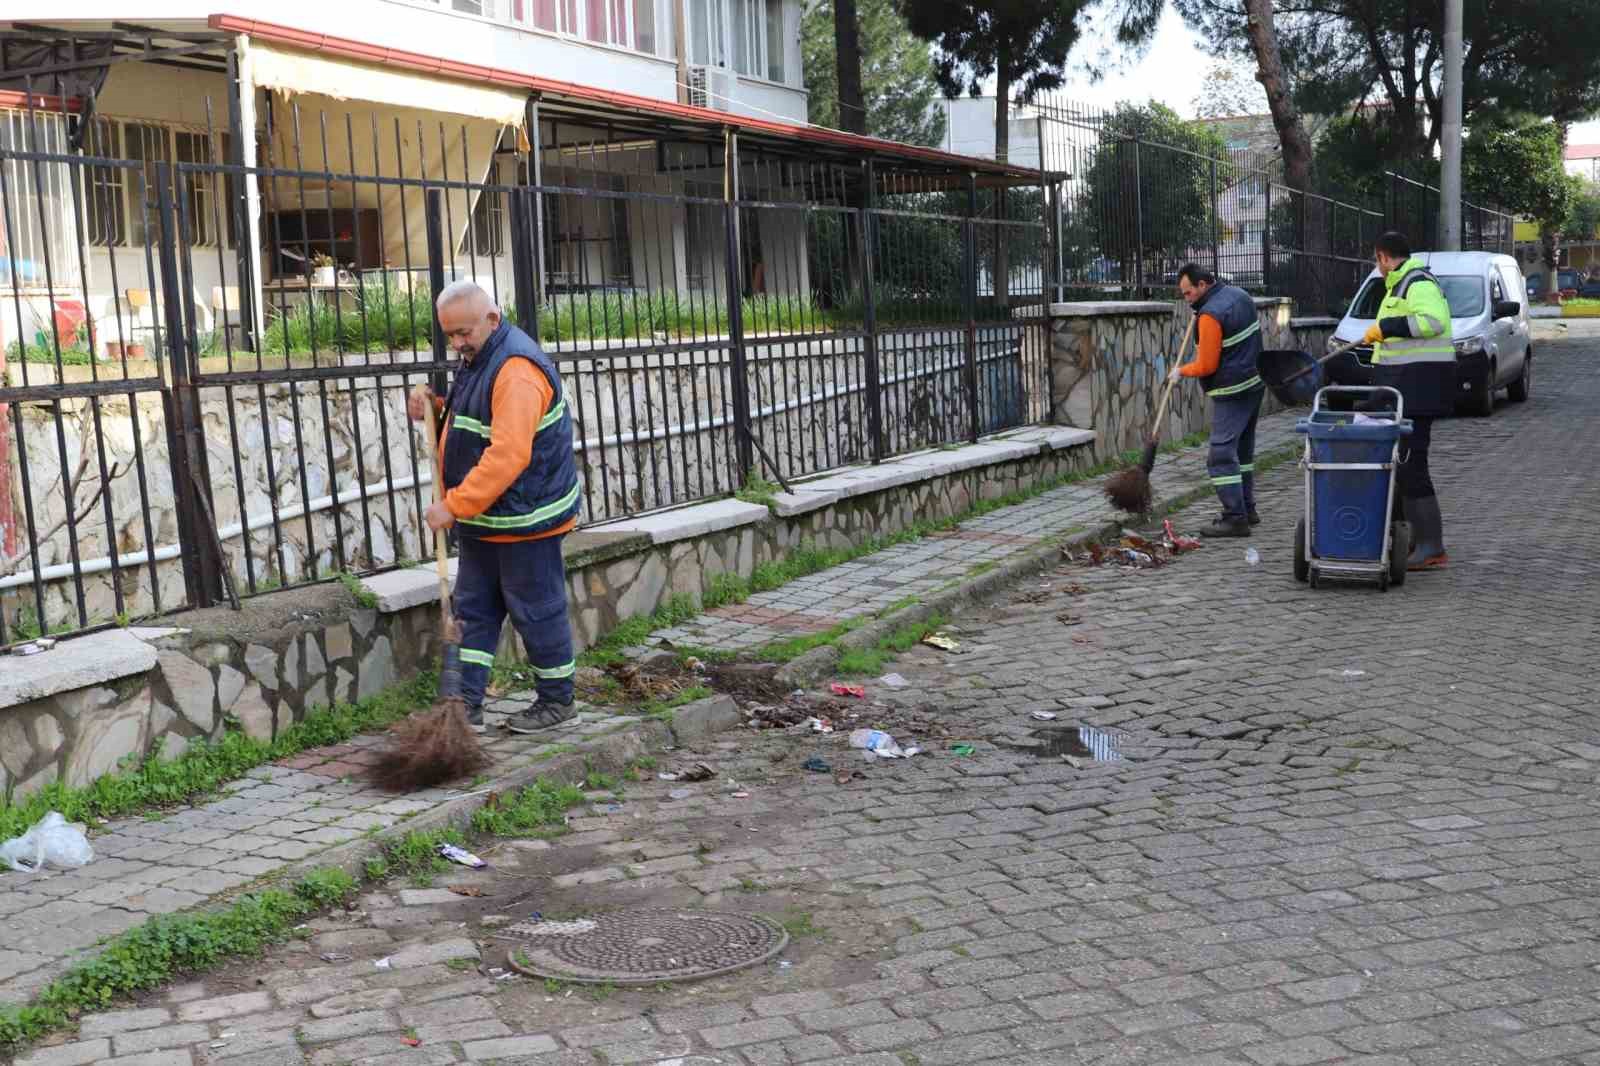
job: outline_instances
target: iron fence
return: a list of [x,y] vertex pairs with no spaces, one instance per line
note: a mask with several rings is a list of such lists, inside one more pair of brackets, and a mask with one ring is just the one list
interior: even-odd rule
[[[1274,132],[1237,119],[1174,126],[1158,124],[1140,109],[1096,110],[1048,96],[1027,109],[1038,122],[1041,166],[1052,193],[1058,297],[1068,299],[1171,297],[1180,265],[1193,260],[1259,295],[1292,297],[1302,312],[1341,314],[1371,268],[1371,242],[1386,229],[1404,231],[1419,249],[1437,244],[1438,189],[1395,173],[1384,174],[1381,194],[1334,196],[1294,190],[1285,184]],[[1513,219],[1503,212],[1465,201],[1462,248],[1510,252]],[[1168,143],[1160,138],[1187,138],[1189,143]]]
[[513,133],[357,118],[262,95],[255,159],[246,162],[239,101],[201,129],[165,132],[35,110],[6,119],[20,136],[0,141],[0,236],[29,235],[28,254],[8,257],[12,329],[0,329],[0,646],[43,632],[81,629],[404,564],[429,553],[422,511],[433,490],[425,438],[404,416],[404,393],[422,381],[443,390],[453,362],[434,319],[432,297],[451,280],[474,278],[556,361],[572,408],[586,524],[727,494],[760,479],[779,484],[831,468],[963,441],[1042,419],[1050,407],[1043,321],[1011,311],[1047,292],[1053,235],[1039,189],[980,188],[970,173],[905,173],[874,160],[811,160],[725,134],[695,142],[685,131],[648,137],[529,105],[526,144]]

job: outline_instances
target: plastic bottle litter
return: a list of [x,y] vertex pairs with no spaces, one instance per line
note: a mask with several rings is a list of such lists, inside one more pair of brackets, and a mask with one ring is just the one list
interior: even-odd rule
[[921,748],[913,747],[902,748],[891,735],[878,730],[858,729],[851,733],[849,740],[852,747],[864,749],[878,758],[908,758],[920,752]]
[[1260,553],[1254,547],[1246,548],[1244,556],[1246,561],[1249,566],[1254,567],[1259,565],[1261,561]]
[[473,854],[453,845],[447,844],[440,844],[437,850],[442,857],[452,862],[473,868],[483,868],[488,865],[485,861]]
[[902,675],[896,672],[885,675],[879,680],[888,687],[897,689],[906,687],[910,684]]
[[0,844],[0,863],[15,871],[31,874],[45,867],[60,869],[76,869],[93,861],[94,853],[86,837],[84,823],[68,823],[60,812],[50,811],[23,834]]
[[1052,721],[1057,719],[1058,715],[1054,712],[1042,711],[1032,711],[1029,716],[1034,720],[1043,721]]

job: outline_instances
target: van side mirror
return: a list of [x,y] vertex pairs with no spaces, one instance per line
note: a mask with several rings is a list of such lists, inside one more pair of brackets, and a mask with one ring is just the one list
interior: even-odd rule
[[1512,300],[1503,300],[1495,303],[1493,307],[1493,316],[1495,320],[1516,317],[1521,313],[1522,307],[1520,302]]

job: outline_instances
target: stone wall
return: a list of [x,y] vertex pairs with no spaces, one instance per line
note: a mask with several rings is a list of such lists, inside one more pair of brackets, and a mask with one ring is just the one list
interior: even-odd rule
[[[230,726],[264,740],[278,736],[312,707],[364,698],[412,675],[436,656],[436,578],[428,566],[371,578],[373,590],[411,583],[412,596],[363,610],[343,586],[333,583],[287,590],[247,600],[241,613],[219,608],[173,615],[168,627],[113,630],[68,640],[42,654],[68,665],[97,657],[97,642],[143,640],[155,650],[155,665],[148,670],[4,705],[16,679],[0,676],[0,793],[26,794],[58,779],[83,787],[127,757],[149,753],[159,741],[164,756],[176,756],[197,739],[216,739]],[[578,649],[590,646],[624,619],[651,613],[673,595],[701,596],[721,573],[745,576],[804,543],[833,548],[851,547],[905,529],[917,521],[958,515],[971,506],[1083,468],[1089,448],[1034,436],[975,446],[976,460],[957,451],[880,467],[882,485],[869,491],[824,493],[821,507],[784,496],[770,508],[728,500],[670,513],[681,522],[678,533],[580,532],[566,538],[570,614]],[[508,662],[525,658],[509,625],[498,656]],[[695,514],[708,508],[735,518],[716,529]],[[915,477],[930,463],[942,463],[944,472]]]
[[98,639],[131,633],[153,645],[157,665],[145,673],[58,693],[0,709],[0,794],[25,795],[57,780],[82,788],[126,759],[160,749],[163,757],[176,758],[197,740],[218,740],[229,727],[261,740],[271,740],[315,706],[364,699],[411,675],[437,653],[434,611],[420,610],[387,614],[356,608],[340,585],[292,592],[293,604],[260,600],[239,617],[225,611],[194,612],[174,619],[180,626],[93,634],[60,644],[43,655],[64,656],[91,654]]
[[[1142,448],[1166,376],[1175,362],[1192,314],[1184,303],[1111,302],[1088,304],[1052,304],[1048,309],[1051,342],[1050,365],[1054,403],[1052,423],[1096,430],[1097,459],[1110,459],[1126,450]],[[1307,319],[1291,324],[1291,303],[1286,299],[1257,299],[1264,347],[1301,349],[1320,355],[1335,323],[1330,319]],[[1171,441],[1208,428],[1208,406],[1202,391],[1191,382],[1180,382],[1173,394],[1161,439]],[[1262,409],[1266,414],[1281,408],[1269,392]]]

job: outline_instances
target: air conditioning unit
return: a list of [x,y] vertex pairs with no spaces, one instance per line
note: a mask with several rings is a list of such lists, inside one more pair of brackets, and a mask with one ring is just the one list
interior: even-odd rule
[[732,72],[719,67],[701,65],[688,67],[688,102],[693,106],[728,111],[733,109],[733,97],[736,90],[736,79]]

